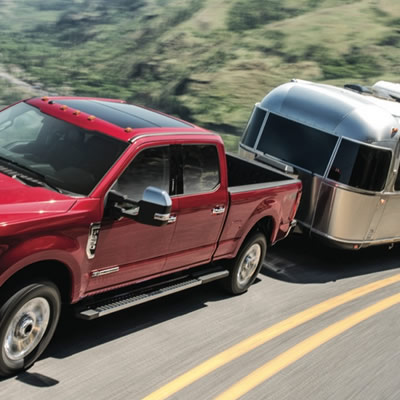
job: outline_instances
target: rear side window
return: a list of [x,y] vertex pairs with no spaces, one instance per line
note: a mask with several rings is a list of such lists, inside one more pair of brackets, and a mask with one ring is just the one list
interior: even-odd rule
[[220,181],[219,162],[217,148],[212,145],[184,145],[182,148],[182,164],[183,186],[183,194],[192,194],[213,191],[219,185]]
[[254,147],[257,138],[266,115],[266,111],[261,109],[256,106],[253,110],[253,112],[250,118],[247,126],[245,131],[243,135],[242,143],[247,146]]
[[327,133],[279,116],[274,114],[270,113],[257,148],[264,153],[275,157],[282,161],[286,161],[294,165],[320,175],[324,175],[326,169],[334,148],[337,141],[337,137]]
[[328,178],[357,188],[374,191],[379,191],[383,190],[387,177],[391,159],[391,152],[388,150],[378,149],[373,147],[343,139],[340,145],[336,156],[329,173]]

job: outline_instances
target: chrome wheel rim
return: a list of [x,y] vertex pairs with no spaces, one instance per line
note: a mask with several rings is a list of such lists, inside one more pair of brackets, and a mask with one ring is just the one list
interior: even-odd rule
[[46,331],[50,318],[50,306],[48,301],[42,297],[37,297],[24,304],[15,314],[8,327],[3,344],[4,351],[7,358],[13,361],[17,361],[21,360],[33,351],[40,342]]
[[259,264],[261,258],[262,250],[259,244],[255,243],[249,248],[242,258],[242,260],[237,273],[237,278],[238,284],[242,287],[248,284],[255,272]]

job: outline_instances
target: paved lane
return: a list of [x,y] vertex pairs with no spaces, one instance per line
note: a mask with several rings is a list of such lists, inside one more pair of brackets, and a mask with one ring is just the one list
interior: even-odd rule
[[[60,326],[52,343],[42,358],[26,373],[0,382],[0,399],[19,399],[23,396],[35,400],[83,398],[110,399],[140,399],[150,394],[218,354],[313,306],[349,291],[374,282],[396,276],[400,271],[400,247],[389,251],[383,248],[374,248],[355,253],[339,252],[298,237],[293,236],[271,249],[259,280],[245,295],[234,297],[224,296],[217,284],[201,287],[90,322],[75,320],[64,313]],[[400,339],[399,305],[393,305],[332,338],[256,386],[243,396],[247,399],[331,399],[345,398],[374,399],[400,398],[400,385],[398,375]],[[276,337],[247,351],[174,393],[172,399],[211,399],[221,394],[257,369],[298,345],[312,336],[362,310],[400,292],[400,283],[392,282],[329,309],[309,320],[278,333]]]

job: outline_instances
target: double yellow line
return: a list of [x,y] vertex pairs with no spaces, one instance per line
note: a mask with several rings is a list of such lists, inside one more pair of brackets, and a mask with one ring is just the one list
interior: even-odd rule
[[[344,304],[392,284],[400,282],[400,273],[391,277],[368,284],[327,300],[292,316],[250,337],[205,361],[144,398],[143,400],[161,400],[166,399],[187,386],[230,362],[286,332],[331,310]],[[264,365],[217,397],[218,400],[234,399],[238,398],[270,377],[324,343],[362,321],[400,302],[400,293],[381,301],[330,326],[305,340]]]

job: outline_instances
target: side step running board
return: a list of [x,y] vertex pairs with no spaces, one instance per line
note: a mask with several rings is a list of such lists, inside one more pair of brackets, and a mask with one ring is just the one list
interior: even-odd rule
[[179,283],[170,283],[165,286],[151,289],[150,290],[140,294],[133,292],[114,297],[110,299],[101,301],[101,303],[93,304],[83,310],[78,310],[77,317],[82,319],[89,320],[97,318],[128,308],[162,297],[213,281],[227,277],[229,274],[229,270],[219,270],[191,278],[187,278]]

